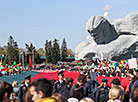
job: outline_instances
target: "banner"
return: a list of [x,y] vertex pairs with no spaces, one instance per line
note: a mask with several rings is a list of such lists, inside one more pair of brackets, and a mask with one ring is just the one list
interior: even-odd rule
[[137,68],[137,62],[136,58],[132,58],[134,59],[128,59],[128,62],[129,68],[133,69],[131,68]]
[[30,54],[29,59],[31,68],[33,68],[33,65],[31,56]]

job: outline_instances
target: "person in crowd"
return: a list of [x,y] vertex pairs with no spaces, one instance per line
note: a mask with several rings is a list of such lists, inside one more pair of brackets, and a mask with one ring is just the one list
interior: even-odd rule
[[23,83],[22,85],[19,89],[19,93],[18,96],[21,102],[24,102],[24,98],[27,91],[28,87],[29,84],[31,79],[31,75],[29,75],[25,77],[24,85]]
[[49,97],[45,99],[42,99],[36,102],[58,102],[55,98]]
[[133,84],[137,79],[138,81],[138,78],[135,76],[131,78],[129,78],[129,84],[127,86],[125,94],[126,93],[125,97],[126,101],[127,102],[129,102],[129,98],[131,90],[131,88]]
[[86,82],[86,76],[82,74],[81,74],[78,76],[77,83],[71,88],[70,93],[71,97],[78,98],[76,99],[80,100],[84,97],[84,93],[82,85],[83,86],[84,86]]
[[70,90],[73,84],[73,80],[74,81],[72,78],[68,77],[66,78],[65,79],[65,83],[66,85],[62,87],[61,91],[60,92],[66,99],[70,98]]
[[[129,98],[130,102],[132,101],[132,94],[134,90],[134,89],[138,87],[138,80],[136,80],[131,87],[130,94]],[[134,72],[136,77],[138,78],[138,70],[134,70],[136,71]]]
[[134,82],[138,80],[138,77],[134,76],[134,77],[129,79],[130,82],[129,87],[129,92],[131,92],[131,88],[134,83]]
[[91,79],[91,76],[88,74],[86,77],[87,82],[84,87],[84,94],[85,96],[93,99],[94,101],[95,99],[96,89],[97,89],[99,85],[95,80]]
[[123,102],[124,96],[124,91],[122,87],[119,86],[115,86],[111,88],[109,92],[109,96],[110,100],[109,98],[108,102]]
[[86,97],[82,99],[81,98],[80,102],[96,102],[90,98]]
[[20,87],[24,85],[25,81],[23,81],[25,80],[21,81],[21,83]]
[[2,81],[0,81],[0,102],[9,102],[10,96],[11,92],[12,94],[13,89],[12,85],[9,84],[9,83]]
[[63,72],[65,71],[62,71],[58,73],[58,77],[59,79],[56,83],[55,81],[54,88],[54,93],[60,93],[61,90],[63,86],[65,86],[64,76]]
[[108,81],[105,77],[103,80],[102,78],[102,82],[101,85],[97,88],[96,93],[96,102],[107,102],[109,98],[108,96],[110,88],[107,84],[107,80]]
[[129,69],[127,75],[131,77],[132,79],[134,77],[133,70],[134,69]]
[[65,98],[62,94],[56,93],[51,96],[51,97],[56,99],[57,101],[58,102],[66,102],[66,99]]
[[136,87],[132,93],[132,101],[134,102],[138,102],[138,87]]
[[96,76],[97,74],[98,76],[98,74],[97,70],[92,69],[92,72],[91,70],[90,75],[91,79],[95,80],[96,81],[97,81]]
[[53,87],[54,85],[56,81],[57,80],[54,79],[50,80],[52,85]]
[[17,96],[18,96],[19,90],[18,86],[18,82],[17,81],[13,81],[12,85],[13,89],[13,91],[16,95]]
[[19,102],[18,96],[17,98],[15,93],[11,93],[10,102]]
[[115,78],[116,79],[113,79],[111,83],[111,87],[116,86],[121,86],[121,83],[119,79]]
[[43,99],[43,101],[48,99],[45,98],[50,97],[51,97],[52,93],[52,86],[50,81],[44,78],[39,78],[41,79],[38,79],[32,82],[29,87],[30,94],[32,95],[32,101],[38,101],[42,99]]
[[76,98],[70,98],[66,101],[69,102],[78,102],[80,101]]
[[25,97],[25,100],[24,98],[25,102],[34,102],[32,100],[32,96],[30,92],[30,90],[27,90]]

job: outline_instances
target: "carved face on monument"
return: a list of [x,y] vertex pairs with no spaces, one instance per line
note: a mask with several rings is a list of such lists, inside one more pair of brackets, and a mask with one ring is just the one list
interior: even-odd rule
[[112,26],[111,24],[110,26],[110,24],[106,19],[101,16],[92,16],[88,21],[86,25],[86,29],[90,34],[93,38],[96,43],[99,44],[106,44],[111,41],[117,37],[117,33],[116,32]]
[[104,32],[103,26],[101,26],[101,23],[97,28],[93,29],[90,33],[90,30],[89,32],[93,38],[96,43],[99,44],[105,44],[106,43],[105,39],[106,35]]

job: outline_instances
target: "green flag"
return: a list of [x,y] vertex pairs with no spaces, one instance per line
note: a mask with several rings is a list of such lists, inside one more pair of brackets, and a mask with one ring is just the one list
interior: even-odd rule
[[16,65],[16,61],[14,61],[13,65]]

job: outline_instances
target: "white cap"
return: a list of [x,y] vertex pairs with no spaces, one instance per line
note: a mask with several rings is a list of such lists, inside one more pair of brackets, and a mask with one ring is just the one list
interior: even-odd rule
[[69,102],[78,102],[80,101],[76,98],[70,98],[66,101]]

